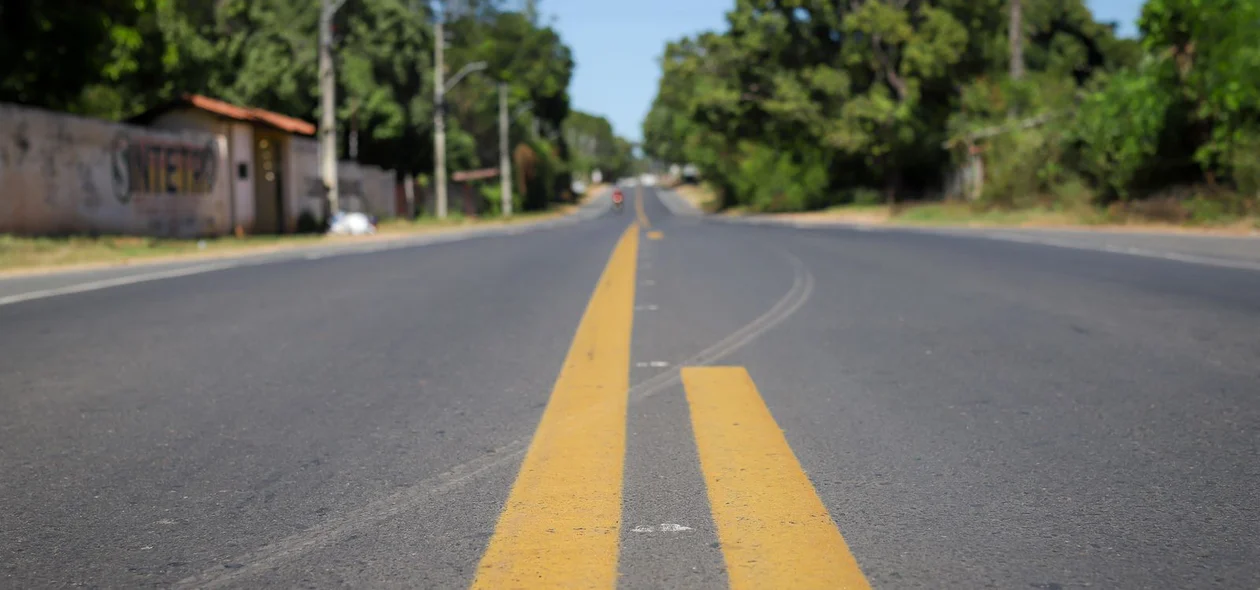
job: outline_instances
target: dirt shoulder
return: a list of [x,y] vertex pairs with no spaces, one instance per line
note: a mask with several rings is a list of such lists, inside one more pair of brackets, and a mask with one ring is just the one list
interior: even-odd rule
[[1054,230],[1178,234],[1191,235],[1246,236],[1260,235],[1260,218],[1248,217],[1212,224],[1179,224],[1131,218],[1118,222],[1109,220],[1099,211],[1068,212],[1062,211],[1029,209],[977,211],[964,204],[947,204],[935,203],[905,207],[894,213],[886,206],[847,206],[812,212],[767,214],[750,214],[738,211],[721,213],[727,216],[756,218],[760,220],[805,225],[839,224],[920,227],[1012,228]]
[[719,204],[713,192],[708,188],[702,185],[685,184],[672,187],[672,191],[691,205],[695,209],[704,213],[716,213]]
[[580,200],[580,204],[584,205],[593,201],[612,185],[605,183],[598,183],[589,185]]
[[164,263],[208,260],[273,253],[280,251],[341,245],[397,241],[420,235],[436,235],[459,232],[470,229],[538,222],[571,214],[577,210],[576,206],[564,205],[542,212],[530,212],[507,218],[466,219],[456,217],[443,221],[427,218],[412,221],[395,219],[382,222],[374,235],[352,236],[302,235],[227,237],[200,240],[121,236],[28,237],[0,235],[0,278],[116,267],[131,267]]

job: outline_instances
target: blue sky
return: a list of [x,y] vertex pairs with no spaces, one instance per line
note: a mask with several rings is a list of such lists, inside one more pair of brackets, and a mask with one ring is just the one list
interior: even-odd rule
[[[640,124],[654,97],[659,74],[657,61],[667,41],[704,31],[724,28],[724,14],[735,4],[732,0],[541,0],[543,14],[554,15],[554,25],[573,52],[577,64],[571,87],[573,107],[608,117],[619,135],[635,140],[640,138]],[[1086,0],[1099,20],[1121,22],[1121,34],[1131,35],[1143,0]]]

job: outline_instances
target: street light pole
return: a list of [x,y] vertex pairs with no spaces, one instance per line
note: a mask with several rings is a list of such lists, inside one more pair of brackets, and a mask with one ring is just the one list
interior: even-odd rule
[[487,66],[486,62],[474,62],[466,65],[449,80],[445,82],[443,68],[443,28],[441,22],[436,22],[435,28],[438,39],[435,51],[436,72],[435,79],[435,101],[434,124],[435,146],[435,176],[438,218],[444,219],[447,215],[447,198],[445,148],[446,143],[444,114],[445,106],[445,94],[449,93],[462,79],[473,72],[484,70]]
[[333,16],[346,0],[322,0],[319,33],[319,61],[318,65],[321,100],[321,116],[319,132],[322,180],[325,186],[330,215],[335,215],[339,210],[339,202],[336,143],[335,94],[335,73],[333,64],[332,41],[332,26]]
[[499,82],[499,115],[500,137],[500,164],[502,211],[502,215],[506,217],[512,215],[512,193],[511,166],[509,152],[509,121],[507,103],[507,83]]
[[444,29],[441,19],[441,15],[435,15],[435,75],[434,96],[435,104],[434,111],[435,175],[436,213],[439,219],[445,219],[447,215],[447,191],[445,153],[444,90],[444,46],[445,42]]

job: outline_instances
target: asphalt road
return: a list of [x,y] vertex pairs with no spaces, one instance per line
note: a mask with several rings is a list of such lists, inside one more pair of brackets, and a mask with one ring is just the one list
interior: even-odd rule
[[841,579],[880,588],[1260,588],[1260,272],[1247,267],[961,234],[735,225],[686,214],[648,187],[632,207],[540,230],[323,256],[289,256],[115,284],[110,274],[0,287],[0,424],[0,587],[541,587],[578,571],[589,585],[630,588],[838,587]]

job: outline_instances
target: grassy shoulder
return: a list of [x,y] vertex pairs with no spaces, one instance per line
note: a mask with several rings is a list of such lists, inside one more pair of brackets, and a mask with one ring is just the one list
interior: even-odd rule
[[[1245,214],[1230,213],[1206,199],[1153,199],[1100,207],[1091,205],[1003,207],[985,206],[964,202],[939,202],[909,203],[893,208],[883,205],[840,205],[817,211],[764,214],[798,223],[849,223],[853,224],[976,227],[1067,228],[1119,231],[1150,231],[1231,235],[1248,235],[1260,232],[1260,211],[1254,210]],[[735,216],[760,214],[740,207],[719,210],[719,201],[711,188],[701,185],[679,185],[672,189],[698,209],[707,213]]]
[[672,187],[672,190],[696,209],[706,213],[717,213],[720,206],[720,202],[717,198],[715,193],[711,188],[704,184],[683,184]]
[[611,186],[609,183],[596,183],[588,186],[587,187],[585,192],[580,199],[580,204],[586,204],[591,202]]
[[414,220],[390,219],[379,223],[377,234],[370,236],[332,236],[313,234],[248,236],[243,238],[227,237],[204,239],[174,239],[128,236],[101,236],[29,237],[0,234],[0,276],[196,259],[210,259],[324,245],[395,240],[418,234],[450,232],[470,227],[486,227],[534,222],[567,214],[574,210],[574,205],[558,205],[545,211],[519,213],[509,218],[494,217],[468,218],[461,215],[453,215],[444,220],[426,217]]
[[780,215],[799,221],[840,222],[898,225],[983,227],[1070,228],[1122,231],[1155,231],[1244,235],[1260,231],[1260,215],[1217,215],[1201,217],[1153,214],[1140,208],[1114,207],[1107,208],[1087,207],[1068,209],[1045,207],[1006,208],[978,207],[965,203],[923,203],[906,205],[893,210],[886,206],[846,205],[815,212]]

